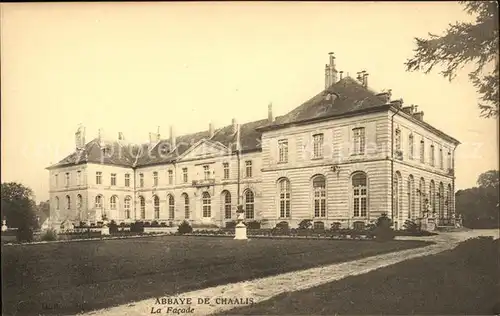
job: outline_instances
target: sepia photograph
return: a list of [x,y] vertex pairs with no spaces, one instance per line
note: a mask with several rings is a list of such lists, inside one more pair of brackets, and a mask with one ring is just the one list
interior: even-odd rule
[[499,7],[497,1],[460,1],[190,2],[9,2],[0,4],[1,120],[1,248],[2,316],[57,315],[110,316],[165,315],[500,315],[499,98]]

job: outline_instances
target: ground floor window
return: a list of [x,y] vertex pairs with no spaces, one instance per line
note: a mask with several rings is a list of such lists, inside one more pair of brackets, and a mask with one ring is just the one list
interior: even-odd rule
[[159,198],[158,196],[154,196],[153,200],[154,208],[154,217],[155,219],[159,219],[160,217],[160,205]]
[[317,176],[313,179],[314,209],[314,217],[326,217],[326,181],[324,176]]
[[208,192],[204,192],[202,195],[202,203],[203,217],[211,217],[211,198],[209,193]]
[[175,201],[173,196],[171,195],[168,196],[169,214],[169,219],[174,219],[175,213]]
[[290,191],[290,183],[288,179],[282,179],[278,182],[279,190],[279,213],[281,218],[286,218],[290,217],[290,198],[291,200]]
[[356,172],[352,177],[352,186],[351,190],[352,190],[353,201],[352,205],[353,209],[353,217],[367,217],[367,180],[365,172]]
[[146,216],[145,201],[144,197],[140,196],[139,198],[140,204],[140,217],[141,219],[145,219]]
[[246,192],[245,190],[245,218],[249,219],[253,219],[254,217],[254,194],[251,190],[247,190]]
[[230,192],[226,191],[223,194],[223,201],[224,215],[225,219],[231,219],[232,215],[231,204],[231,196]]
[[189,219],[190,217],[189,196],[185,193],[183,193],[184,206],[185,218],[185,219]]

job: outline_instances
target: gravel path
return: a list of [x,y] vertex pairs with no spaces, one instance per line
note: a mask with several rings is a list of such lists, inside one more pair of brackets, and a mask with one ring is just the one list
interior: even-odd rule
[[[182,300],[191,299],[191,304],[162,302],[160,298],[153,298],[128,304],[91,312],[84,315],[112,316],[137,315],[151,315],[155,310],[157,314],[186,315],[208,315],[230,309],[250,303],[246,300],[252,298],[254,303],[262,302],[282,293],[306,289],[351,276],[362,274],[406,260],[418,257],[430,255],[454,248],[458,243],[467,239],[480,236],[492,236],[499,238],[499,230],[473,230],[464,232],[442,233],[436,236],[419,238],[417,239],[434,241],[436,244],[421,248],[405,250],[397,252],[379,255],[349,262],[334,264],[257,279],[198,290],[164,298],[165,300],[177,298]],[[198,299],[207,298],[209,303],[199,304]],[[402,239],[416,239],[411,237],[399,238]]]

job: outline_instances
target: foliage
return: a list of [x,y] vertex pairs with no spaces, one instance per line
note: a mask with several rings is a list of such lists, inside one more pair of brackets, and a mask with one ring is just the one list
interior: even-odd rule
[[45,231],[41,237],[41,240],[44,241],[53,241],[57,240],[57,235],[56,231],[52,229],[49,229]]
[[341,223],[337,222],[335,222],[331,224],[331,228],[329,228],[333,231],[337,231],[340,230],[341,226]]
[[192,233],[193,229],[191,225],[187,221],[183,221],[178,227],[178,233],[182,235],[188,233]]
[[144,226],[143,222],[134,222],[136,223],[132,223],[130,227],[130,232],[141,233],[145,232],[144,231]]
[[225,228],[235,228],[235,227],[237,223],[237,222],[233,220],[233,221],[226,222],[226,224]]
[[277,223],[275,228],[278,229],[287,230],[289,229],[289,225],[288,222],[284,221]]
[[261,223],[259,221],[253,220],[254,221],[250,221],[246,223],[247,230],[248,229],[260,229],[261,227]]
[[383,215],[378,218],[376,223],[376,227],[374,231],[375,239],[378,241],[387,241],[395,238],[395,233],[393,229],[392,228],[392,220],[384,213]]
[[33,240],[33,230],[37,226],[36,213],[35,215],[36,205],[34,198],[33,191],[29,188],[14,182],[2,183],[1,188],[1,213],[2,219],[6,219],[8,227],[13,227],[18,228],[17,235],[19,241],[29,241]]
[[298,225],[298,228],[301,229],[307,229],[311,228],[312,224],[312,220],[308,219],[306,219],[302,220]]
[[486,188],[490,188],[497,189],[498,191],[499,185],[499,171],[497,170],[489,170],[489,171],[482,173],[478,178],[477,183],[479,187]]
[[118,232],[118,226],[114,220],[110,220],[112,221],[108,224],[110,234],[113,234]]
[[416,233],[421,231],[421,227],[418,224],[411,220],[406,220],[403,225],[404,230],[410,232]]
[[[437,64],[445,67],[440,73],[451,81],[455,78],[456,72],[467,64],[474,63],[477,67],[469,74],[469,78],[481,97],[482,102],[479,106],[482,117],[498,117],[499,103],[499,61],[498,56],[499,52],[498,11],[498,4],[494,1],[460,1],[467,13],[476,15],[475,23],[460,22],[450,25],[442,36],[435,35],[429,33],[429,39],[415,38],[417,46],[414,57],[408,60],[405,64],[407,71],[415,71],[422,70],[428,74]],[[484,68],[493,64],[492,69],[485,73]]]
[[23,226],[17,229],[17,235],[16,233],[17,241],[24,242],[29,242],[33,241],[34,237],[33,227]]

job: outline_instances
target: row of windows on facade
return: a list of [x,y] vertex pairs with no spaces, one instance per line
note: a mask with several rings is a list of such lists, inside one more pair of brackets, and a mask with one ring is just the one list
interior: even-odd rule
[[[252,161],[248,160],[249,161],[245,161],[245,177],[250,179],[253,175],[252,168]],[[229,163],[225,162],[223,165],[223,179],[227,181],[230,177],[230,170]],[[211,171],[209,165],[203,165],[204,176],[204,180],[208,180],[212,178],[213,171]],[[110,178],[110,186],[117,186],[117,173],[111,173]],[[188,183],[188,168],[182,168],[182,175],[183,183]],[[103,177],[102,172],[98,171],[96,173],[96,184],[103,184]],[[159,180],[159,176],[158,172],[153,172],[153,186],[158,186]],[[124,174],[124,187],[130,187],[130,174]],[[173,174],[173,170],[168,170],[168,181],[169,185],[172,185],[174,181]],[[139,177],[139,187],[144,187],[144,174],[140,172]],[[81,171],[77,171],[77,185],[81,185]],[[66,174],[66,186],[70,186],[70,174],[68,171]],[[58,186],[58,176],[56,173],[55,177],[56,181],[56,186]]]
[[[354,155],[361,155],[365,153],[365,128],[353,128],[353,133]],[[323,158],[324,146],[324,134],[315,134],[313,137],[313,159]],[[288,163],[288,139],[280,139],[278,142],[278,163]],[[401,146],[401,131],[396,128],[395,135],[395,151],[402,153]],[[409,134],[409,159],[414,159],[414,138],[413,134]],[[435,151],[434,144],[430,144],[430,154],[429,161],[431,166],[435,166],[435,157],[434,159]],[[423,139],[421,141],[420,156],[420,160],[423,164],[425,161],[425,143]],[[444,167],[443,148],[439,147],[439,166],[442,170]],[[451,167],[451,151],[448,151],[448,166]]]

